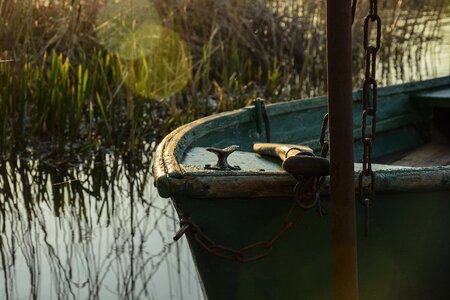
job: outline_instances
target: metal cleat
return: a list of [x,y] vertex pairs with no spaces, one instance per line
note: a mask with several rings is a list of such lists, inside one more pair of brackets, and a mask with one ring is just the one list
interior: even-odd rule
[[227,161],[228,156],[235,151],[239,149],[239,145],[232,145],[222,149],[211,147],[207,147],[206,150],[213,153],[217,155],[218,159],[217,164],[213,166],[209,165],[205,165],[205,169],[216,170],[240,170],[242,169],[238,166],[231,166]]

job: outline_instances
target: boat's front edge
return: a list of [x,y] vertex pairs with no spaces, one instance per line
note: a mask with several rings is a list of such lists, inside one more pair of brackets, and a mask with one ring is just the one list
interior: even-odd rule
[[[176,195],[185,195],[193,198],[212,199],[226,199],[243,197],[248,198],[281,197],[291,197],[296,180],[286,172],[228,172],[224,173],[204,172],[167,173],[163,165],[155,160],[155,178],[159,193],[163,197],[172,197]],[[419,167],[415,168],[381,165],[379,169],[375,171],[375,177],[378,193],[395,192],[440,191],[450,191],[450,167]],[[321,189],[321,193],[329,194],[329,182],[327,178]],[[355,164],[355,185],[358,184],[360,164]]]

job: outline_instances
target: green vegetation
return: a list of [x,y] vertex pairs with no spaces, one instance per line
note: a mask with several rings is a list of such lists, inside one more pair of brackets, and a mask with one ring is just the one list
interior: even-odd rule
[[[326,92],[325,13],[322,2],[307,0],[233,1],[201,0],[188,1],[168,0],[122,0],[124,7],[108,8],[107,0],[47,0],[0,0],[0,56],[0,155],[4,158],[18,155],[55,161],[59,164],[71,161],[79,161],[101,150],[107,150],[131,153],[138,151],[151,151],[153,142],[175,127],[199,117],[216,112],[242,107],[252,98],[260,96],[272,102],[317,95]],[[386,2],[378,9],[383,12],[383,56],[394,57],[409,51],[422,52],[420,46],[410,50],[411,43],[438,39],[439,19],[447,5],[445,0],[425,1]],[[360,3],[354,26],[355,57],[361,57],[361,42],[362,20],[367,11],[366,3]],[[394,60],[382,59],[381,69],[385,83],[390,80],[386,70],[396,68]],[[355,70],[361,70],[361,59],[355,59]],[[355,86],[359,85],[361,76],[355,71]],[[119,10],[123,19],[115,17]]]

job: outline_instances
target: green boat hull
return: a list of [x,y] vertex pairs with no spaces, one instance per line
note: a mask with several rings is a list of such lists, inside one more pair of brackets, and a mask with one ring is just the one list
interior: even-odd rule
[[[360,299],[449,299],[450,295],[448,280],[450,273],[450,241],[448,234],[450,223],[448,216],[450,209],[449,193],[442,192],[410,193],[380,195],[370,212],[370,233],[368,238],[364,238],[362,230],[363,218],[362,209],[358,209],[358,263]],[[208,253],[194,241],[190,243],[194,258],[207,295],[209,299],[332,299],[332,289],[331,228],[329,216],[320,217],[313,211],[309,211],[297,227],[285,233],[274,245],[272,253],[267,257],[255,262],[244,264],[228,261]],[[206,234],[222,244],[236,248],[266,239],[279,229],[292,201],[289,197],[284,199],[259,199],[253,203],[248,199],[219,200],[221,205],[205,200],[185,199],[186,209],[192,213],[191,217],[204,230]],[[324,199],[325,206],[329,206],[328,199]]]
[[[450,210],[450,166],[443,166],[411,168],[383,165],[399,154],[435,140],[435,130],[446,132],[446,127],[436,123],[437,108],[442,113],[448,113],[450,98],[446,93],[450,86],[450,77],[380,89],[377,137],[375,152],[377,192],[376,201],[370,211],[369,223],[370,233],[368,239],[363,236],[363,210],[358,205],[358,256],[359,290],[361,299],[450,299],[450,290],[447,279],[450,275],[450,239],[448,235],[450,220],[446,215]],[[252,144],[265,138],[264,132],[258,134],[258,113],[250,107],[237,111],[208,117],[179,128],[164,139],[155,154],[154,171],[156,184],[161,195],[172,198],[180,214],[189,214],[190,219],[210,238],[220,245],[235,249],[260,241],[269,241],[280,228],[293,202],[292,191],[295,180],[280,169],[280,162],[256,156],[251,150]],[[288,230],[273,244],[272,253],[261,260],[244,264],[215,256],[193,239],[188,240],[208,299],[332,299],[331,216],[320,217],[314,210],[309,210],[295,228]],[[321,121],[326,109],[326,97],[321,97],[266,106],[271,122],[271,134],[273,142],[307,145],[317,150]],[[218,171],[205,169],[205,164],[214,164],[214,157],[204,150],[207,146],[224,147],[233,144],[240,145],[240,151],[229,158],[230,163],[241,167],[240,171]],[[355,113],[355,160],[361,156],[361,148],[358,140],[360,117]],[[328,180],[321,191],[323,205],[329,209]],[[354,92],[355,112],[360,108],[360,92]]]

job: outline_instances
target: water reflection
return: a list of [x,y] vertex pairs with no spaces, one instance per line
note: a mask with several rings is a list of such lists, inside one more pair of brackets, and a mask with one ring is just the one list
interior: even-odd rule
[[[382,21],[382,35],[381,48],[377,60],[377,76],[380,86],[384,86],[434,78],[450,75],[450,4],[447,0],[421,1],[388,1],[380,2],[378,10]],[[309,39],[305,52],[304,81],[298,80],[304,87],[302,91],[302,97],[308,97],[322,95],[326,92],[327,79],[326,64],[326,21],[325,10],[319,1],[304,11],[302,18],[308,19],[307,24],[312,24]],[[368,11],[369,1],[359,3],[353,27],[353,85],[355,89],[361,88],[364,69],[363,30],[364,18]]]
[[126,299],[201,299],[201,291],[186,241],[174,243],[171,236],[177,226],[175,213],[169,201],[157,197],[149,172],[149,162],[144,162],[138,169],[110,156],[103,156],[82,167],[63,168],[49,167],[37,161],[0,162],[0,209],[1,213],[0,256],[2,275],[0,281],[0,299],[34,298],[83,299],[115,298]]
[[399,1],[393,11],[384,12],[383,19],[386,23],[383,27],[383,47],[381,50],[380,67],[379,71],[383,80],[383,85],[390,85],[394,84],[428,79],[440,76],[445,76],[450,74],[450,7],[447,1],[436,1],[433,7],[424,7],[406,0],[402,7],[396,7],[403,4]]

